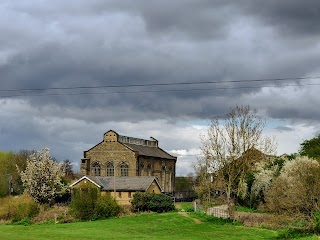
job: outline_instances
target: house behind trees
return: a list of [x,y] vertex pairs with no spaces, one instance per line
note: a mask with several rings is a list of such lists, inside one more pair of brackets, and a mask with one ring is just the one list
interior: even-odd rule
[[84,156],[81,160],[81,171],[82,175],[93,176],[112,177],[110,176],[119,177],[150,176],[156,176],[164,193],[165,192],[173,192],[175,184],[175,173],[177,157],[171,155],[159,147],[156,139],[152,138],[148,140],[120,135],[112,130],[105,133],[102,141],[90,149],[84,152]]

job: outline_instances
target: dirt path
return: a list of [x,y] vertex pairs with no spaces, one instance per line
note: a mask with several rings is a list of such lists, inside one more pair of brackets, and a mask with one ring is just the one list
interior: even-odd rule
[[183,216],[191,219],[197,224],[202,224],[202,221],[198,219],[190,217],[190,215],[188,213],[184,212],[179,212],[179,214]]

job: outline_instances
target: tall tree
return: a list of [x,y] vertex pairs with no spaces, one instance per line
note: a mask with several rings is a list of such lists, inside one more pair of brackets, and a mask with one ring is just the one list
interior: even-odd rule
[[31,151],[23,150],[18,151],[20,152],[4,152],[0,151],[0,197],[2,197],[11,194],[15,195],[20,194],[23,192],[23,186],[18,172],[17,171],[16,166],[19,166],[20,169],[24,170],[26,166],[27,157],[27,153],[31,154]]
[[226,194],[228,204],[231,204],[233,196],[238,196],[242,194],[243,187],[245,183],[245,176],[255,162],[259,161],[263,158],[263,154],[258,154],[262,152],[269,154],[273,152],[275,148],[273,139],[265,136],[262,133],[266,123],[265,119],[258,115],[258,111],[247,106],[237,106],[222,119],[216,118],[212,119],[206,136],[202,136],[202,145],[201,149],[206,161],[206,168],[211,170],[216,180],[224,186],[224,190]]
[[300,155],[315,159],[320,160],[320,133],[319,135],[309,140],[306,140],[301,143],[300,149],[299,151]]
[[35,201],[41,204],[47,203],[52,204],[56,196],[64,191],[64,186],[61,181],[63,174],[59,164],[51,159],[49,149],[45,148],[40,151],[37,151],[30,155],[27,161],[27,165],[25,171],[20,172],[21,179],[25,188],[26,192],[32,196]]
[[63,160],[61,164],[61,169],[63,173],[66,180],[69,181],[73,180],[75,176],[73,175],[75,175],[72,168],[72,162],[68,159],[64,160]]

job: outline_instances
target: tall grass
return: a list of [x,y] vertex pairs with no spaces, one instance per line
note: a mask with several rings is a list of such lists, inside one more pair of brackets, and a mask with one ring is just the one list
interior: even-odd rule
[[0,220],[5,221],[11,221],[13,222],[20,221],[26,218],[31,218],[37,215],[38,214],[40,209],[38,204],[34,202],[34,200],[29,196],[25,194],[18,196],[9,196],[4,198],[0,198]]

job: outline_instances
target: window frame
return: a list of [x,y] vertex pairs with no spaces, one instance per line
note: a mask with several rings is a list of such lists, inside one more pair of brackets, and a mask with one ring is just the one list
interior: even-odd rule
[[129,165],[127,163],[123,162],[120,164],[120,176],[123,177],[129,176]]
[[108,162],[106,168],[106,175],[109,176],[114,176],[115,172],[115,167],[113,166],[115,166],[113,162]]

